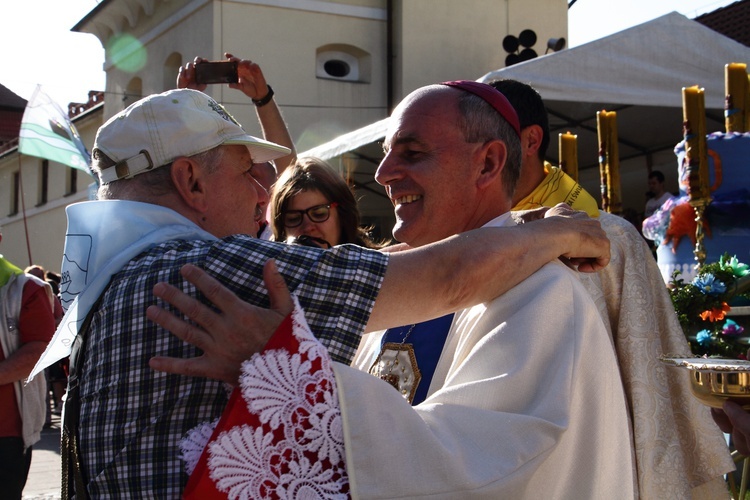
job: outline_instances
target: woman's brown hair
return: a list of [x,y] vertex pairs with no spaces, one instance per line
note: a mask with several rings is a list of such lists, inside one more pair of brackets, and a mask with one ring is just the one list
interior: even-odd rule
[[370,248],[380,248],[385,245],[373,241],[369,235],[367,229],[361,227],[360,213],[352,191],[341,175],[323,160],[311,156],[298,159],[284,171],[274,185],[270,202],[273,234],[276,241],[286,241],[287,235],[283,220],[283,216],[292,198],[304,191],[317,190],[331,203],[336,202],[340,225],[341,239],[340,244],[351,243]]

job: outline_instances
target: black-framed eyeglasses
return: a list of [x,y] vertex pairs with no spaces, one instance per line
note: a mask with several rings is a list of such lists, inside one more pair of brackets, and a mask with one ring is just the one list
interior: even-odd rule
[[329,220],[331,208],[338,206],[338,203],[332,202],[333,203],[317,205],[304,210],[287,210],[283,215],[283,222],[285,227],[292,228],[300,226],[303,220],[303,215],[307,215],[309,220],[316,223],[321,223]]

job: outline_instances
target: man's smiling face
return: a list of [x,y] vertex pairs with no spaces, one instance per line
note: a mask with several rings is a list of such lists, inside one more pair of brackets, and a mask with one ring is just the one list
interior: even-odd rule
[[471,165],[481,144],[466,142],[459,124],[458,91],[444,87],[431,87],[427,93],[418,91],[409,96],[394,110],[384,144],[385,156],[376,173],[375,179],[384,186],[394,206],[396,221],[393,231],[394,238],[415,248],[476,227],[475,184]]

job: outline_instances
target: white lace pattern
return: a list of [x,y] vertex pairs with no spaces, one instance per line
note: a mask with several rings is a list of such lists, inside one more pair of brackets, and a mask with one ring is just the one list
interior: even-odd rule
[[218,422],[204,424],[194,429],[182,440],[181,447],[188,473],[192,473],[207,442],[209,475],[217,490],[226,493],[229,498],[347,498],[349,486],[344,459],[343,430],[335,380],[327,350],[314,338],[295,297],[295,308],[292,317],[292,334],[298,349],[272,349],[255,355],[243,364],[240,380],[241,395],[252,418],[250,423],[223,429],[214,439],[209,440]]

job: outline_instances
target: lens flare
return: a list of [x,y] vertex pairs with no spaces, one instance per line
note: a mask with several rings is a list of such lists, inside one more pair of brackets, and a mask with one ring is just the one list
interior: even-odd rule
[[114,66],[125,72],[132,73],[137,72],[145,66],[147,61],[147,56],[145,47],[135,38],[130,35],[124,34],[112,37],[107,45],[107,53]]

